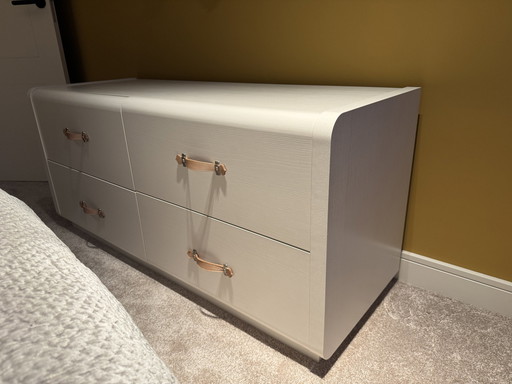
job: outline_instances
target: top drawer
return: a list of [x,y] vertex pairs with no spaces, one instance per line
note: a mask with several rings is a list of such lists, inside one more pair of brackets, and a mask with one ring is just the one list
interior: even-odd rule
[[[32,100],[40,132],[47,158],[56,162],[87,173],[127,188],[133,188],[133,186],[120,110],[120,98],[100,95],[68,93],[60,93],[49,90],[35,90],[32,94]],[[71,133],[77,133],[76,140],[72,140],[63,133],[66,128]],[[84,141],[81,136],[82,131],[86,134],[88,140]]]
[[[132,166],[135,187],[138,191],[173,203],[300,248],[310,250],[311,164],[312,140],[310,135],[289,131],[274,131],[244,126],[243,119],[239,121],[237,126],[212,118],[198,107],[196,119],[173,115],[166,109],[157,110],[154,104],[144,111],[140,104],[131,109],[123,109],[123,117]],[[212,171],[199,171],[183,166],[176,161],[176,155],[186,154],[187,158],[205,162],[219,161],[227,167],[226,175],[217,175]]]

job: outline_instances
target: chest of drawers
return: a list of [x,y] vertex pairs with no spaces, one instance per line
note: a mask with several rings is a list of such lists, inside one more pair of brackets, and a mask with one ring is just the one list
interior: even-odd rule
[[48,175],[57,212],[77,225],[313,358],[329,358],[398,271],[416,129],[420,91],[416,88],[382,88],[127,80],[36,88],[30,94],[47,162]]

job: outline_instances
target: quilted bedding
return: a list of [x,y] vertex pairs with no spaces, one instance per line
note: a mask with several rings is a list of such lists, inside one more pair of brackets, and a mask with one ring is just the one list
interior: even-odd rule
[[157,356],[123,307],[91,271],[77,260],[75,256],[35,214],[27,205],[0,189],[0,383],[103,383],[178,383],[174,376]]

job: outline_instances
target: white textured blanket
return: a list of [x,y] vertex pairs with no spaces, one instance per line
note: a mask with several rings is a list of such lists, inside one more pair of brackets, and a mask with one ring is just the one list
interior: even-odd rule
[[123,307],[91,271],[78,261],[72,253],[36,215],[27,205],[0,189],[0,383],[74,383],[131,383],[177,383],[176,379],[156,355]]

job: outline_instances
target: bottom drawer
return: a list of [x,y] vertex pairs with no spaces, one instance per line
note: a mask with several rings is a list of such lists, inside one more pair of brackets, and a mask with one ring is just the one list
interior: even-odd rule
[[[310,255],[306,252],[174,205],[142,194],[137,194],[148,263],[226,304],[234,309],[279,332],[302,342],[307,342],[309,326],[309,269]],[[227,277],[221,272],[211,272],[203,269],[186,253],[195,249],[200,257],[210,262],[229,265],[233,272],[233,277]]]
[[[82,228],[112,244],[122,250],[140,259],[145,259],[135,193],[126,189],[98,179],[88,175],[49,161],[49,169],[60,214]],[[81,206],[80,202],[84,202],[87,207]],[[101,209],[102,216],[96,209]]]

